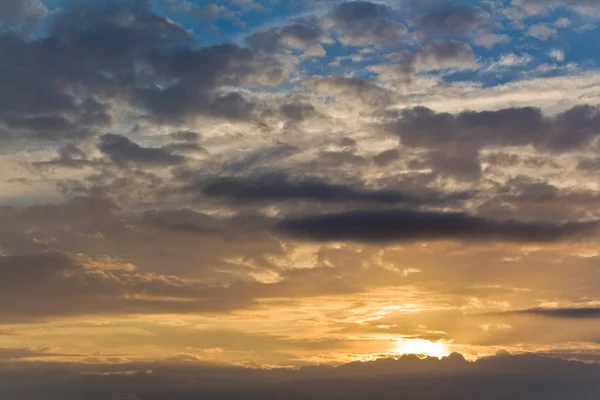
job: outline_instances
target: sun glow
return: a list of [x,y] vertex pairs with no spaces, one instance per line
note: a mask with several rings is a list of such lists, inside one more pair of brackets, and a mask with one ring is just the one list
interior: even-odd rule
[[435,357],[440,358],[448,356],[450,352],[448,345],[441,341],[434,342],[422,339],[399,339],[398,344],[395,351],[398,353],[403,355],[408,354],[412,354],[420,356]]

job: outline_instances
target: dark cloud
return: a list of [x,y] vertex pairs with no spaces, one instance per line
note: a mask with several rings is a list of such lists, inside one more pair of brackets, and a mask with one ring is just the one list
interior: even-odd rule
[[417,71],[424,71],[448,68],[472,68],[476,66],[476,57],[471,47],[465,43],[447,40],[440,40],[430,42],[415,52],[412,59],[413,68]]
[[427,34],[438,35],[460,36],[469,33],[485,24],[490,19],[490,14],[479,7],[469,6],[451,6],[444,9],[435,11],[423,17],[419,25],[419,29]]
[[482,170],[478,157],[477,152],[464,149],[453,150],[447,151],[431,151],[425,154],[422,159],[414,160],[409,163],[410,167],[416,169],[432,169],[437,175],[445,177],[451,177],[460,180],[476,180],[480,178]]
[[534,315],[552,318],[577,319],[600,319],[600,307],[582,307],[580,308],[535,308],[511,312],[512,314],[529,315]]
[[369,45],[376,45],[380,46],[391,45],[396,45],[400,43],[408,31],[405,25],[392,20],[393,15],[393,11],[386,6],[365,1],[353,1],[334,5],[332,10],[329,16],[334,27],[339,32],[338,39],[344,44],[360,46]]
[[163,148],[151,148],[143,147],[133,142],[124,136],[115,134],[106,134],[100,137],[100,142],[98,145],[99,150],[108,156],[116,164],[122,166],[133,165],[149,167],[156,166],[170,166],[182,164],[185,160],[182,156],[175,155]]
[[597,172],[600,168],[600,158],[586,158],[578,162],[578,169],[588,172]]
[[58,156],[56,159],[45,161],[34,162],[33,165],[38,168],[55,168],[59,167],[66,168],[72,168],[76,169],[94,166],[97,164],[93,161],[89,160],[85,152],[73,144],[68,144],[61,147],[57,150]]
[[[49,34],[36,39],[4,34],[0,39],[0,51],[3,61],[0,67],[0,83],[3,89],[0,99],[0,120],[7,126],[7,131],[0,131],[0,135],[15,140],[32,136],[42,140],[78,139],[92,134],[95,128],[112,122],[107,100],[120,99],[134,85],[142,69],[138,68],[145,53],[170,41],[186,40],[188,36],[184,30],[163,17],[156,16],[143,7],[130,7],[109,2],[105,6],[93,10],[63,9],[54,13],[49,23]],[[11,2],[18,5],[28,2]]]
[[202,187],[203,194],[209,197],[216,197],[245,202],[273,202],[293,200],[307,200],[325,202],[357,202],[379,204],[395,204],[402,203],[406,204],[441,203],[462,197],[458,195],[447,194],[449,195],[434,194],[422,198],[396,190],[388,189],[369,189],[364,187],[333,183],[314,178],[295,178],[279,173],[243,178],[227,177],[215,179]]
[[[281,368],[267,370],[215,364],[200,360],[192,354],[182,354],[167,360],[154,362],[128,362],[123,364],[25,363],[6,363],[0,365],[0,384],[7,398],[30,400],[42,398],[50,400],[73,400],[83,398],[94,400],[119,399],[136,399],[157,400],[161,399],[188,400],[201,398],[238,399],[278,399],[284,396],[292,400],[342,398],[351,400],[368,398],[391,399],[401,397],[425,400],[460,398],[466,400],[486,399],[497,400],[513,397],[540,400],[595,399],[600,386],[600,367],[596,364],[586,364],[542,357],[530,354],[512,355],[505,352],[470,363],[457,353],[441,360],[430,358],[422,360],[415,356],[406,356],[396,359],[383,358],[372,362],[344,364],[336,368],[327,366],[307,367],[296,370]],[[35,385],[29,381],[35,377]]]
[[41,18],[46,15],[47,11],[42,1],[38,0],[0,0],[0,29],[4,23],[10,27],[22,24],[29,25],[37,21]]
[[380,153],[373,157],[373,161],[376,165],[381,166],[386,166],[392,163],[400,158],[400,154],[398,150],[396,149],[389,149],[391,150],[386,150]]
[[[263,167],[271,163],[282,161],[300,152],[300,148],[282,143],[272,147],[260,148],[249,152],[239,157],[231,157],[223,166],[223,173],[238,173],[248,171],[250,168]],[[196,173],[192,173],[187,176],[181,178],[184,180],[194,182],[197,178]]]
[[282,104],[280,107],[280,111],[283,116],[289,120],[296,122],[300,122],[313,116],[317,115],[315,108],[312,104],[300,102],[294,102],[292,103]]
[[595,191],[576,186],[560,188],[543,180],[524,176],[517,176],[510,179],[502,186],[498,188],[494,196],[479,206],[480,213],[498,218],[540,219],[547,220],[571,220],[584,219],[589,215],[589,211],[600,199]]
[[154,52],[148,60],[159,75],[176,82],[166,87],[149,86],[135,89],[134,102],[148,111],[151,118],[167,121],[179,121],[195,115],[206,115],[223,118],[240,119],[248,119],[255,103],[238,92],[224,92],[218,88],[225,86],[256,85],[276,84],[282,82],[287,75],[285,68],[275,56],[267,55],[234,45],[225,44],[197,49],[187,49],[170,53]]
[[176,140],[178,140],[186,142],[195,142],[201,138],[201,136],[199,133],[192,131],[179,131],[171,133],[171,137],[175,139]]
[[[216,118],[249,119],[255,105],[253,100],[230,87],[277,84],[285,80],[288,70],[277,57],[234,45],[196,46],[187,31],[167,18],[153,14],[146,2],[108,2],[91,8],[74,4],[57,10],[48,19],[47,34],[33,38],[9,34],[0,36],[0,54],[3,60],[0,70],[0,83],[3,89],[0,99],[0,139],[16,141],[31,138],[52,141],[77,140],[94,134],[112,122],[113,115],[122,103],[137,108],[141,117],[161,122],[181,122],[199,114]],[[307,37],[299,28],[289,29],[299,37]],[[1,5],[19,4],[25,7],[29,2],[8,2]]]
[[277,226],[281,232],[288,235],[320,241],[336,241],[383,242],[432,240],[487,240],[517,242],[552,242],[592,235],[598,227],[597,222],[555,224],[551,223],[528,223],[511,220],[503,221],[495,221],[460,213],[451,213],[397,210],[383,210],[381,211],[352,211],[343,213],[301,217],[284,221]]
[[317,21],[313,19],[298,19],[292,23],[281,28],[275,28],[267,30],[258,31],[248,36],[246,41],[250,48],[269,53],[275,52],[284,48],[291,48],[305,52],[310,51],[318,53],[317,55],[325,55],[320,45],[329,40],[323,29]]
[[553,117],[545,117],[539,108],[510,108],[493,111],[485,111],[479,112],[467,111],[456,114],[438,113],[426,107],[417,107],[401,111],[399,120],[389,125],[389,129],[400,136],[402,144],[413,147],[421,147],[437,149],[462,147],[466,149],[478,149],[488,146],[519,146],[532,145],[541,150],[560,152],[574,150],[588,143],[600,133],[600,111],[595,107],[585,105],[574,107]]

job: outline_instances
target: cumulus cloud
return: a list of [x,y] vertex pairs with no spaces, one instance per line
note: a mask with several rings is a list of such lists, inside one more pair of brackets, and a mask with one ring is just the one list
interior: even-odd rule
[[338,38],[343,44],[356,46],[375,45],[379,46],[394,45],[398,45],[402,40],[408,31],[405,25],[393,20],[393,11],[385,5],[363,1],[354,1],[350,2],[345,2],[335,5],[329,15],[332,26],[338,33]]
[[300,19],[292,23],[280,28],[275,28],[255,32],[247,37],[246,41],[251,48],[269,53],[285,48],[289,48],[299,50],[307,55],[320,56],[326,55],[322,43],[331,43],[331,39],[327,35],[316,19]]
[[536,24],[529,26],[528,31],[527,29],[527,34],[536,38],[540,40],[547,40],[555,36],[559,32],[555,28],[548,24],[539,23],[541,24]]
[[185,159],[181,156],[175,155],[163,148],[149,148],[143,147],[133,142],[124,136],[115,134],[106,134],[100,137],[100,142],[98,145],[99,150],[110,158],[116,165],[134,165],[150,167],[155,166],[169,166],[181,164]]
[[564,0],[512,0],[511,5],[512,9],[509,9],[509,15],[515,17],[521,18],[533,15],[545,14],[556,8],[570,8],[578,12],[583,13],[597,12],[600,3],[596,0],[574,0],[570,1]]
[[400,112],[400,119],[389,127],[399,135],[403,144],[410,146],[436,148],[463,143],[470,148],[479,148],[487,146],[521,146],[530,144],[543,149],[558,152],[572,150],[589,143],[598,133],[599,112],[596,107],[584,105],[574,107],[553,117],[545,117],[540,109],[530,107],[526,108],[510,108],[494,111],[473,112],[465,111],[457,114],[439,113],[424,107],[406,109]]
[[420,18],[417,28],[418,33],[426,37],[434,36],[453,37],[459,37],[467,35],[474,35],[474,42],[479,45],[488,46],[492,46],[509,40],[508,36],[501,34],[497,34],[493,33],[494,25],[491,14],[480,7],[476,6],[467,6],[451,5],[434,9],[429,13]]

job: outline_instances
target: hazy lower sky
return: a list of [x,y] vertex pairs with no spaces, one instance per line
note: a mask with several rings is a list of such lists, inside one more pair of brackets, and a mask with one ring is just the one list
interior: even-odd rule
[[[513,390],[530,399],[597,398],[598,366],[581,364],[600,362],[600,0],[381,0],[344,2],[331,0],[0,0],[0,399],[79,399],[87,392],[106,400],[182,399],[220,396],[271,399],[284,393],[319,398],[287,380],[309,383],[319,394],[343,388],[340,397],[356,395],[354,378],[373,378],[361,388],[368,393],[382,375],[416,369],[415,383],[386,393],[433,400],[436,390],[470,400],[494,391],[501,397],[513,373],[536,370],[540,373]],[[392,359],[412,354],[439,358],[461,353],[444,360]],[[444,374],[459,373],[456,383]]]

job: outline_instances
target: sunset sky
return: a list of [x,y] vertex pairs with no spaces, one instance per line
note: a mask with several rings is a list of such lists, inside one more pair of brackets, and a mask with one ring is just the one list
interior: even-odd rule
[[[570,384],[600,372],[592,363],[600,361],[600,0],[382,0],[341,2],[333,0],[0,0],[0,399],[71,399],[94,390],[100,400],[187,399],[199,386],[180,396],[151,397],[200,371],[255,384],[295,370],[299,380],[327,371],[352,371],[362,377],[379,370],[389,358],[442,371],[460,370],[470,377],[547,364]],[[584,384],[579,399],[596,399]],[[145,393],[136,391],[141,379],[149,379]],[[528,399],[562,399],[529,394]],[[152,371],[169,369],[160,379]]]

